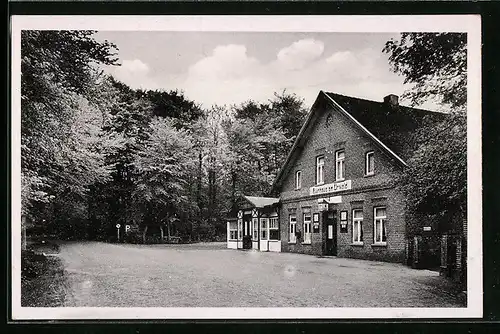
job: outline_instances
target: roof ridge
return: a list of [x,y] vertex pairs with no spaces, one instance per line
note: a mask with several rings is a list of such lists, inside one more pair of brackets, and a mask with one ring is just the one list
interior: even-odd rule
[[[354,99],[367,102],[379,104],[383,106],[385,102],[381,101],[377,101],[359,97],[352,96],[336,93],[325,91],[323,92],[329,95],[344,97],[350,99]],[[437,111],[419,108],[413,107],[407,105],[403,105],[399,104],[398,107],[406,109],[408,109],[425,112],[430,113],[438,114],[442,115],[447,113]]]

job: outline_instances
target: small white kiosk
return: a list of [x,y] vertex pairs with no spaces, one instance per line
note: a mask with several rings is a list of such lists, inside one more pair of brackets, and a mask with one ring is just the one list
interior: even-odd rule
[[227,247],[233,249],[253,249],[263,251],[281,252],[280,230],[279,217],[279,198],[261,197],[243,196],[238,206],[238,209],[234,217],[229,218],[227,224]]

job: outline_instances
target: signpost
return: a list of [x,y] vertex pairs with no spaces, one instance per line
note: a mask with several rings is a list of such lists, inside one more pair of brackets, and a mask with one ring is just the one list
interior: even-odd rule
[[117,240],[119,243],[120,239],[120,229],[121,225],[120,224],[116,224],[117,232]]

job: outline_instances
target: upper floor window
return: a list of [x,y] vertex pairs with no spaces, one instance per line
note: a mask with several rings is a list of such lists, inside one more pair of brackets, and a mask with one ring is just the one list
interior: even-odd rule
[[324,156],[320,156],[316,158],[316,184],[323,184],[324,182]]
[[300,170],[296,172],[295,177],[295,189],[300,189],[301,187],[301,172]]
[[340,150],[335,153],[336,163],[336,181],[340,181],[344,180],[345,176],[345,152],[344,150]]
[[372,151],[367,153],[366,152],[365,161],[365,175],[373,175],[374,173],[374,152]]

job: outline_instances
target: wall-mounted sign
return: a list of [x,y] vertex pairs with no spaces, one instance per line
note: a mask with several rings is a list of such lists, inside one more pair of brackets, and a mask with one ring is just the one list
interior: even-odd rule
[[317,186],[310,187],[310,195],[326,194],[329,193],[343,191],[352,189],[351,188],[351,180],[345,180],[345,181],[328,184]]
[[328,203],[322,203],[318,204],[318,210],[321,211],[328,211]]
[[347,219],[347,211],[341,211],[341,218],[340,216],[341,221],[346,221]]
[[313,218],[313,222],[316,222],[314,223],[318,222],[319,224],[319,213],[314,213]]
[[337,204],[342,203],[342,196],[335,196],[331,197],[321,198],[318,199],[318,203],[322,203]]
[[431,227],[429,226],[424,226],[423,229],[425,231],[431,231]]
[[342,233],[346,233],[348,232],[348,228],[347,226],[348,224],[347,219],[348,221],[347,211],[341,211],[340,214],[340,232]]

